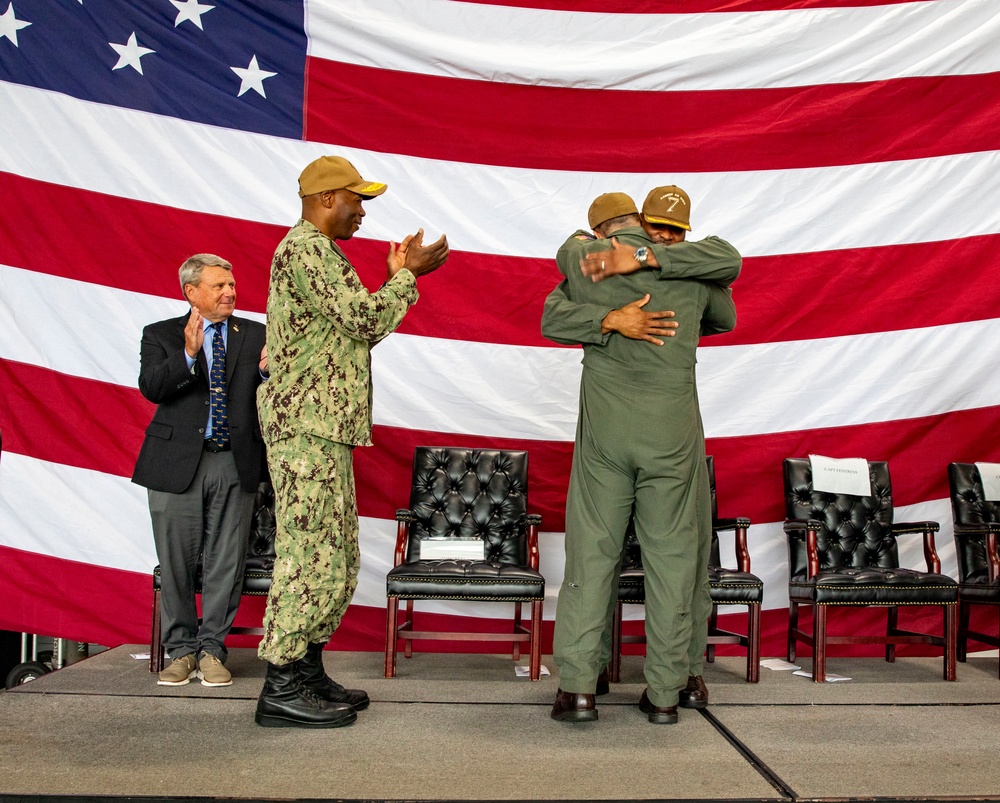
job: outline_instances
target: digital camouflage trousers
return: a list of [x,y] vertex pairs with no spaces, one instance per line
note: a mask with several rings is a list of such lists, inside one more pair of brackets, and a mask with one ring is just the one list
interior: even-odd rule
[[264,616],[264,635],[258,650],[259,657],[271,663],[282,665],[303,658],[309,644],[326,643],[338,627],[356,589],[360,564],[358,520],[351,446],[305,435],[297,435],[268,445],[268,464],[275,495],[276,530],[273,578]]

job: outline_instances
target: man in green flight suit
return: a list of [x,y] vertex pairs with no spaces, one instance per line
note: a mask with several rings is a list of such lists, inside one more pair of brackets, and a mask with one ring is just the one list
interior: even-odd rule
[[343,156],[323,156],[307,165],[298,179],[303,215],[278,246],[273,259],[267,307],[267,350],[271,377],[258,390],[258,407],[276,503],[275,563],[258,654],[268,665],[264,687],[259,698],[255,718],[262,726],[326,728],[350,724],[370,702],[365,691],[344,688],[325,674],[322,651],[343,617],[356,587],[359,569],[358,524],[352,456],[353,447],[371,445],[372,413],[371,348],[396,329],[417,297],[416,278],[437,269],[449,255],[445,236],[425,247],[422,229],[399,244],[390,243],[385,285],[371,294],[335,241],[350,239],[362,224],[364,202],[384,193],[386,184],[365,180]]
[[[742,258],[732,246],[715,236],[687,244],[682,235],[653,238],[644,229],[633,201],[623,193],[609,193],[594,200],[587,218],[598,239],[582,231],[571,236],[556,255],[564,279],[547,298],[542,320],[542,333],[555,342],[584,345],[578,424],[567,504],[565,576],[557,608],[554,649],[561,682],[551,717],[566,721],[589,721],[598,718],[594,698],[598,675],[610,657],[610,622],[626,526],[633,513],[646,574],[647,685],[639,704],[652,723],[676,723],[678,698],[694,675],[700,679],[710,602],[707,585],[707,562],[710,543],[710,503],[703,434],[695,381],[695,353],[700,335],[732,330],[736,317],[728,284],[738,275]],[[688,198],[678,187],[666,187],[649,193],[670,197],[670,205]],[[690,695],[701,706],[708,697],[703,684]],[[649,230],[662,225],[650,214]]]

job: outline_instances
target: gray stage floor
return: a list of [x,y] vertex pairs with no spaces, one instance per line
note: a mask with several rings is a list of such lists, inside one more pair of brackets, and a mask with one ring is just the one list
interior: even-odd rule
[[599,700],[600,721],[575,725],[553,722],[548,715],[558,682],[552,676],[535,683],[515,675],[512,661],[502,656],[423,654],[401,660],[397,679],[383,679],[381,654],[326,652],[328,672],[343,683],[367,689],[374,702],[351,727],[324,731],[258,728],[253,722],[254,701],[261,687],[262,667],[251,650],[234,650],[229,663],[236,680],[229,688],[158,687],[145,661],[130,657],[146,647],[124,645],[0,695],[0,799],[57,796],[377,800],[827,800],[1000,799],[996,745],[1000,734],[1000,687],[996,658],[974,658],[958,667],[958,682],[944,683],[940,659],[832,659],[828,670],[852,679],[819,685],[790,673],[762,669],[760,684],[745,684],[743,658],[721,658],[705,672],[713,704],[704,712],[682,710],[677,726],[651,726],[635,705],[643,688],[639,657],[624,658],[623,682]]

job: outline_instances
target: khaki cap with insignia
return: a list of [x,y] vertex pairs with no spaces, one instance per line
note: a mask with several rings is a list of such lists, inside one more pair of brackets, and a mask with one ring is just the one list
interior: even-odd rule
[[655,224],[675,226],[690,231],[690,211],[691,207],[689,195],[683,190],[675,185],[669,185],[652,189],[643,204],[642,213],[646,221]]
[[591,229],[594,229],[607,220],[629,214],[638,214],[638,210],[632,198],[625,193],[619,192],[601,194],[592,203],[588,212],[588,223]]
[[322,156],[310,163],[301,173],[298,180],[300,197],[332,190],[347,189],[365,198],[377,197],[386,191],[387,185],[383,183],[373,182],[363,179],[355,167],[345,158],[338,156]]

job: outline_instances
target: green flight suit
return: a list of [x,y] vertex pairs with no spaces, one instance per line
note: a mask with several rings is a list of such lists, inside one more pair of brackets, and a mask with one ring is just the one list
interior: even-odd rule
[[[557,606],[554,653],[563,692],[593,693],[598,673],[610,657],[609,630],[625,531],[632,510],[645,566],[647,655],[645,671],[650,701],[661,708],[674,705],[690,674],[700,674],[710,605],[707,568],[710,540],[710,502],[703,433],[695,380],[695,354],[700,334],[730,331],[736,324],[735,308],[727,284],[737,276],[742,261],[737,251],[719,237],[656,247],[641,228],[631,227],[614,233],[624,245],[650,247],[661,266],[594,283],[580,272],[579,261],[586,253],[610,247],[580,231],[569,238],[556,256],[565,279],[547,298],[542,321],[543,335],[559,343],[584,343],[578,424],[566,511],[566,570]],[[601,322],[606,314],[648,294],[652,297],[645,310],[674,309],[680,328],[660,346],[614,334],[601,334]]]

